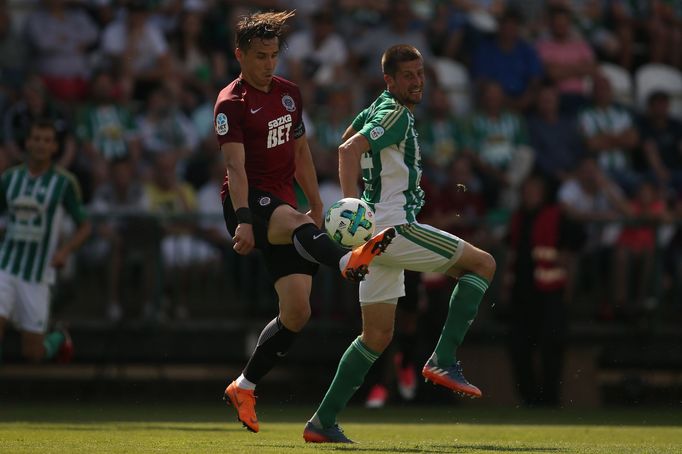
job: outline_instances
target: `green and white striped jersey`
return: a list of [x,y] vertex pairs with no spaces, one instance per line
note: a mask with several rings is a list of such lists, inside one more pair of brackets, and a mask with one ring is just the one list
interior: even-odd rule
[[398,102],[388,91],[384,91],[373,103],[356,117],[352,124],[353,129],[365,137],[370,145],[370,151],[362,155],[361,164],[364,186],[362,197],[375,211],[378,228],[415,222],[417,215],[424,203],[424,193],[419,185],[422,173],[421,157],[414,117],[410,110]]
[[93,146],[107,161],[127,156],[129,152],[127,142],[135,133],[134,121],[129,111],[119,105],[92,105],[82,110],[79,115],[78,127],[76,132],[79,140],[92,142]]
[[[633,120],[629,112],[624,108],[614,104],[605,108],[599,108],[595,106],[587,108],[580,113],[579,119],[584,135],[588,138],[601,134],[619,134],[633,126]],[[597,158],[601,168],[610,171],[627,169],[630,165],[627,151],[620,148],[614,148],[600,151]]]
[[54,165],[41,175],[32,177],[26,165],[19,165],[4,172],[0,178],[0,213],[7,211],[7,229],[4,237],[0,243],[0,269],[29,282],[50,284],[54,282],[55,272],[50,263],[57,244],[63,212],[67,212],[77,224],[81,224],[86,217],[82,201],[80,188],[73,175]]

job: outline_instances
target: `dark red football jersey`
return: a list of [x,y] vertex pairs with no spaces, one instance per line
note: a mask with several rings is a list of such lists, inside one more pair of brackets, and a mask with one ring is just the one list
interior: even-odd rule
[[[214,109],[215,131],[219,144],[235,142],[243,143],[245,151],[245,169],[250,186],[273,194],[295,207],[296,201],[294,186],[295,160],[294,147],[295,139],[301,137],[305,132],[302,116],[302,105],[300,91],[296,85],[282,78],[273,76],[270,92],[266,93],[256,89],[240,77],[223,89],[218,96]],[[228,178],[226,173],[221,194],[224,200],[228,190]]]

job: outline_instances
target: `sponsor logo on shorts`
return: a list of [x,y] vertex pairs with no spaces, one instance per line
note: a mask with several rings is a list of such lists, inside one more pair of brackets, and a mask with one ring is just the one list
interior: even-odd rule
[[270,197],[264,196],[266,197],[261,197],[259,200],[259,204],[262,206],[266,206],[270,204],[271,202],[271,201]]
[[215,125],[216,133],[221,136],[227,134],[228,130],[229,130],[227,118],[225,114],[223,113],[219,113],[216,117],[215,121]]
[[372,140],[376,140],[382,136],[383,136],[384,132],[385,132],[384,128],[380,126],[377,126],[371,130],[370,133],[370,137]]

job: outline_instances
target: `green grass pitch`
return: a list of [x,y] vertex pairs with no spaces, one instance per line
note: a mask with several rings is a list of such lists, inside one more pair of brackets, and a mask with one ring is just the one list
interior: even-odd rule
[[232,409],[221,404],[80,403],[0,403],[0,453],[130,453],[143,452],[176,453],[210,452],[223,453],[289,453],[338,452],[365,453],[600,453],[682,453],[682,413],[678,405],[663,409],[553,410],[503,409],[472,405],[447,407],[389,407],[379,411],[352,407],[344,412],[340,421],[348,436],[357,441],[356,445],[306,445],[302,439],[303,424],[313,411],[312,407],[259,405],[261,432],[257,434],[247,433],[236,420]]

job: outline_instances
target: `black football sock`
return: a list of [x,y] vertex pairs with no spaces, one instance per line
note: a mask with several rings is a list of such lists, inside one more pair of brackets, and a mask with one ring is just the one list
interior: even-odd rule
[[315,263],[321,263],[336,269],[340,268],[340,261],[349,251],[340,247],[327,235],[325,231],[320,229],[314,223],[309,223],[300,226],[294,231],[292,237],[293,243],[298,253],[305,259]]
[[257,384],[276,364],[282,358],[287,354],[298,333],[292,331],[286,328],[281,322],[278,316],[270,322],[266,326],[261,333],[256,347],[243,372],[244,377],[252,383]]

